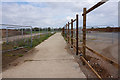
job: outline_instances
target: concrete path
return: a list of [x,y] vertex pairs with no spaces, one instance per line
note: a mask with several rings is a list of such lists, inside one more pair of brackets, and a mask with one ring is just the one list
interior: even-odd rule
[[7,70],[4,72],[3,73],[3,78],[86,78],[84,74],[79,67],[78,63],[75,62],[73,56],[69,54],[65,48],[66,44],[66,43],[60,33],[57,33],[55,34],[48,39],[44,41],[44,42],[39,45],[35,47],[37,51],[36,50],[35,56],[24,63],[20,65]]

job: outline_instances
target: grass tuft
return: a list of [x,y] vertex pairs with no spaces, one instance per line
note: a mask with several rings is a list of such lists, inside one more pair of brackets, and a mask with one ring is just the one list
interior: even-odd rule
[[22,54],[17,55],[20,57],[21,57],[25,56]]

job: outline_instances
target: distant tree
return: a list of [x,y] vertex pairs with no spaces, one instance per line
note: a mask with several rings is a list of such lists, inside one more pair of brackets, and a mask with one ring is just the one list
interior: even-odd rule
[[41,32],[42,30],[42,28],[38,28],[40,29]]
[[112,28],[109,26],[105,27],[108,28]]
[[35,26],[34,31],[39,31],[39,29],[40,28],[36,27]]
[[63,29],[61,28],[57,29],[60,31]]
[[30,29],[28,27],[27,29],[23,29],[23,32],[25,30],[26,31],[30,31]]

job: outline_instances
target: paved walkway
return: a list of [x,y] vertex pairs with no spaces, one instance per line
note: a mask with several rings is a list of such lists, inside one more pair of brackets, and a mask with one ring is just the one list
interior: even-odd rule
[[48,39],[43,42],[39,45],[35,47],[37,51],[36,50],[35,56],[34,56],[28,61],[27,61],[24,63],[20,65],[9,69],[4,72],[3,73],[3,78],[85,78],[85,75],[84,74],[79,67],[79,66],[74,60],[73,56],[69,54],[65,48],[66,44],[66,43],[60,33],[57,33],[55,34]]

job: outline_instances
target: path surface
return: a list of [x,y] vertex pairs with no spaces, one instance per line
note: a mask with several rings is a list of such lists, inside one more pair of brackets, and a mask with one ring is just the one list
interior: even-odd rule
[[20,65],[9,69],[3,72],[3,78],[86,78],[84,74],[81,70],[78,64],[78,63],[75,62],[73,56],[69,54],[65,48],[66,44],[66,43],[60,33],[57,33],[55,34],[48,39],[44,41],[44,42],[39,45],[35,47],[36,51],[37,52],[33,54],[35,54],[34,57],[33,57],[27,61]]

